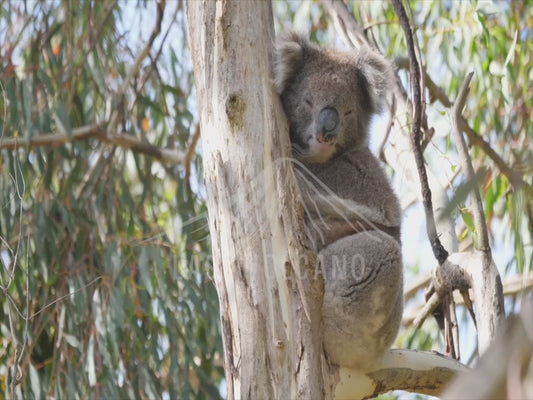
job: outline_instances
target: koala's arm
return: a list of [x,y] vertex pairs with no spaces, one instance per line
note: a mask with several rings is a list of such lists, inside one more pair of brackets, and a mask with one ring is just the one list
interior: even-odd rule
[[384,231],[399,241],[400,237],[401,213],[399,203],[378,161],[368,149],[352,150],[328,163],[312,165],[307,168],[298,170],[299,184],[303,195],[304,205],[309,216],[309,230],[313,237],[318,249],[326,246],[334,241],[351,234],[371,229]]

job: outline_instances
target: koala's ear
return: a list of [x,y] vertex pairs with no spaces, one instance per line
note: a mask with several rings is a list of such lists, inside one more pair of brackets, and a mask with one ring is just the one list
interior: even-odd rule
[[360,47],[358,58],[358,63],[361,70],[366,79],[369,86],[369,91],[373,100],[375,111],[379,112],[383,109],[387,92],[389,89],[393,81],[393,70],[391,64],[382,56],[368,47]]
[[310,42],[302,35],[293,31],[290,31],[277,39],[273,60],[274,81],[276,90],[280,95],[284,90],[288,83],[297,73],[302,67],[306,52],[310,50]]

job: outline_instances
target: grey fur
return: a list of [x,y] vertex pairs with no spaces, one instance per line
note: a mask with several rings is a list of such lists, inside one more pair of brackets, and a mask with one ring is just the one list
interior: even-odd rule
[[368,368],[381,357],[395,339],[400,323],[403,306],[403,279],[400,240],[401,213],[398,201],[379,162],[368,148],[368,133],[371,116],[382,109],[387,87],[391,79],[391,66],[383,57],[366,48],[356,51],[345,52],[315,45],[297,33],[292,32],[279,39],[274,59],[275,86],[281,97],[290,125],[291,140],[298,165],[296,170],[308,217],[308,231],[318,251],[325,282],[325,295],[323,307],[324,345],[330,363],[349,367]]

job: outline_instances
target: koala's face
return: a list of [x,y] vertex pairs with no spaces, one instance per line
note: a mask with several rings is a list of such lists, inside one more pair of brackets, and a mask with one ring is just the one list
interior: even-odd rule
[[291,140],[295,156],[305,163],[325,162],[351,148],[368,145],[368,127],[371,115],[379,110],[379,98],[382,94],[389,71],[389,67],[385,60],[366,50],[357,53],[323,49],[310,43],[299,35],[292,33],[278,44],[275,63],[275,73],[276,87],[281,96],[284,108],[289,120]]
[[330,60],[323,54],[318,54],[305,60],[299,72],[287,86],[282,93],[282,100],[290,125],[290,134],[294,152],[297,157],[308,162],[325,162],[348,147],[367,146],[367,127],[369,119],[374,110],[369,93],[366,78],[353,65],[353,61],[347,58],[343,64],[338,60]]

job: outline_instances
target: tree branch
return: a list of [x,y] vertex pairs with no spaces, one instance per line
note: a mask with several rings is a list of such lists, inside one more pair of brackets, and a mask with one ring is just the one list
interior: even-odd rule
[[438,395],[452,379],[457,374],[470,370],[459,362],[434,352],[425,352],[413,350],[405,350],[391,349],[385,355],[380,365],[369,372],[360,371],[346,368],[340,368],[339,373],[340,382],[337,386],[335,392],[335,399],[372,398],[380,394],[393,390],[402,390],[431,395]]
[[[478,308],[477,326],[478,330],[478,340],[480,351],[486,350],[494,335],[497,328],[501,323],[505,315],[501,279],[492,258],[488,244],[488,236],[480,237],[481,254],[470,254],[471,259],[468,277],[461,271],[457,274],[458,266],[463,264],[449,260],[447,251],[443,248],[436,233],[435,223],[432,210],[431,197],[422,155],[420,140],[420,118],[422,107],[422,101],[419,83],[421,71],[415,53],[413,37],[406,13],[401,0],[392,0],[393,5],[399,17],[400,23],[405,33],[410,61],[411,84],[414,94],[414,117],[412,138],[415,151],[415,157],[421,181],[427,228],[433,251],[439,263],[434,284],[435,291],[444,301],[444,307],[451,307],[452,290],[458,288],[467,293],[464,286],[472,285]],[[458,120],[466,98],[466,90],[471,76],[461,90],[459,98],[454,109],[455,132],[459,129]],[[479,192],[476,202],[477,226],[480,230],[481,235],[486,235],[486,228]],[[464,139],[462,135],[458,142],[458,148],[464,159],[468,160]],[[447,330],[446,338],[449,350],[455,348],[452,330]],[[465,169],[470,168],[469,178],[473,178],[473,169],[471,165],[464,165]],[[437,279],[445,274],[447,279]],[[447,323],[454,323],[447,318]]]
[[484,215],[483,207],[475,173],[473,169],[471,158],[468,152],[465,140],[460,127],[461,125],[460,121],[462,116],[462,110],[465,104],[470,83],[474,72],[470,72],[467,76],[461,88],[457,99],[452,109],[452,123],[456,144],[460,157],[461,165],[467,180],[474,183],[472,186],[472,190],[474,197],[472,203],[474,222],[476,226],[478,241],[478,247],[481,251],[490,252],[490,248],[486,223]]
[[440,296],[435,291],[430,297],[424,304],[421,310],[417,314],[413,321],[413,325],[415,329],[419,329],[422,325],[425,320],[438,306],[441,302]]
[[0,149],[32,148],[42,146],[48,146],[57,147],[66,143],[70,143],[83,140],[91,137],[95,137],[104,142],[150,156],[162,162],[166,162],[174,164],[183,164],[185,159],[185,154],[181,151],[162,148],[140,140],[126,133],[106,133],[100,126],[93,124],[72,129],[72,135],[66,134],[54,133],[42,134],[31,137],[28,142],[25,138],[7,138],[0,141]]
[[416,163],[421,185],[423,202],[426,218],[426,227],[428,235],[434,255],[440,266],[446,260],[448,253],[443,247],[437,234],[432,204],[431,191],[429,187],[427,175],[424,163],[421,141],[422,98],[420,84],[420,68],[415,52],[413,36],[406,12],[401,0],[392,0],[393,5],[399,18],[400,24],[405,34],[410,62],[411,87],[413,91],[413,128],[411,137]]
[[[496,332],[496,328],[503,322],[505,315],[503,291],[500,275],[492,257],[483,207],[479,188],[474,183],[473,192],[472,210],[477,233],[479,253],[475,252],[470,256],[474,261],[470,262],[468,270],[471,277],[472,286],[477,305],[477,314],[478,340],[480,352],[486,351]],[[465,140],[462,134],[460,121],[462,110],[465,104],[469,85],[473,75],[472,71],[466,78],[460,90],[457,100],[452,108],[452,125],[461,164],[467,179],[472,182],[476,182],[473,168],[470,156],[467,150]]]
[[79,127],[72,129],[71,135],[67,134],[53,133],[42,134],[30,137],[29,139],[17,137],[11,138],[3,138],[0,142],[0,149],[6,149],[11,150],[19,148],[29,148],[43,146],[54,146],[56,147],[66,143],[79,141],[91,137],[103,135],[103,131],[97,124]]

